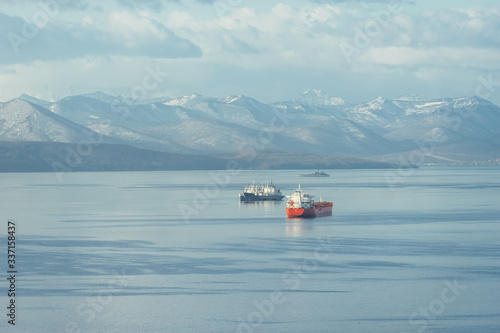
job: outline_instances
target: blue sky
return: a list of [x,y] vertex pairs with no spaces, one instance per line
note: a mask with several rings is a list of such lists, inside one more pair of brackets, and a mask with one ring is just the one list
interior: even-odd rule
[[471,96],[479,92],[495,104],[500,104],[500,2],[489,0],[469,2],[464,0],[446,1],[412,0],[389,1],[327,0],[256,1],[244,0],[119,0],[102,2],[91,0],[31,0],[10,1],[0,0],[0,100],[5,101],[25,93],[48,100],[60,99],[68,95],[101,91],[129,96],[141,86],[152,68],[161,74],[157,84],[148,86],[147,97],[167,96],[174,97],[195,92],[216,97],[238,94],[248,95],[264,102],[271,102],[290,99],[308,89],[321,89],[352,102],[368,101],[381,96],[392,98],[410,93],[430,98]]

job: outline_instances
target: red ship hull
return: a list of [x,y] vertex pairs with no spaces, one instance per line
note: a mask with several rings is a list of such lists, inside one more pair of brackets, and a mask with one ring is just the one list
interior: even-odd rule
[[288,217],[293,218],[299,217],[300,218],[309,218],[325,216],[332,216],[332,209],[333,203],[329,202],[325,202],[323,203],[317,203],[311,208],[286,208],[286,210]]

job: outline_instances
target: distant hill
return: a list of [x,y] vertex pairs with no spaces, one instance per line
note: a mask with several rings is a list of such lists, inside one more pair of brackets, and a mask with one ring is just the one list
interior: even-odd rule
[[[414,162],[425,164],[431,163],[448,165],[483,164],[500,159],[500,149],[497,139],[500,135],[500,107],[478,97],[446,98],[427,100],[415,95],[404,96],[391,100],[381,97],[365,103],[352,103],[319,90],[309,90],[288,101],[266,104],[247,96],[233,95],[223,98],[216,98],[193,94],[175,98],[161,97],[145,101],[133,101],[100,92],[66,97],[51,103],[24,94],[18,99],[0,104],[0,141],[60,142],[78,144],[88,142],[88,137],[99,137],[103,143],[125,145],[145,150],[186,155],[230,155],[249,147],[261,151],[287,152],[296,158],[310,154],[314,164],[324,163],[322,155],[339,162],[339,157],[397,163],[417,152],[424,157]],[[278,154],[282,162],[268,154],[258,167],[284,165],[284,155]],[[422,146],[432,147],[431,153],[421,150]]]
[[[5,103],[0,103],[0,141],[41,141],[64,142],[82,142],[86,140],[90,137],[98,137],[99,134],[80,124],[71,121],[50,111],[43,107],[21,99],[15,99]],[[110,138],[101,138],[110,143],[115,141]]]
[[58,171],[137,171],[172,170],[221,169],[225,168],[227,161],[221,158],[199,155],[187,155],[146,150],[125,145],[111,144],[102,144],[93,146],[90,154],[84,153],[79,155],[79,145],[70,143],[38,142],[0,142],[0,172],[16,172],[37,171],[41,172]]
[[[237,154],[231,154],[223,156],[226,159],[238,161],[243,168],[250,169],[340,169],[374,169],[397,168],[399,164],[387,162],[369,160],[350,157],[342,157],[304,153],[287,152],[272,150],[255,151],[255,156],[248,162],[248,157],[252,155],[241,156]],[[416,166],[407,166],[411,168]]]
[[252,169],[311,169],[322,168],[326,169],[337,168],[394,168],[398,165],[384,162],[378,162],[349,158],[341,158],[329,156],[319,156],[311,154],[299,154],[275,151],[257,151],[255,157],[240,156],[232,154],[215,156],[211,155],[189,155],[154,151],[136,148],[125,145],[109,144],[101,144],[93,147],[91,152],[80,155],[81,149],[78,144],[46,142],[0,142],[0,172],[58,172],[81,171],[145,171],[174,170],[225,169],[231,160],[231,168]]

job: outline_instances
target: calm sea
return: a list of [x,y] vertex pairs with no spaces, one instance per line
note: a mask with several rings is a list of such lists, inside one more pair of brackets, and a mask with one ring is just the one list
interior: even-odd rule
[[[0,258],[0,332],[398,332],[500,332],[500,169],[476,168],[423,168],[411,171],[363,170],[327,170],[330,178],[298,178],[295,174],[309,171],[242,171],[233,175],[222,171],[87,173],[66,173],[61,181],[52,173],[0,174],[0,251],[5,254]],[[272,181],[286,195],[291,194],[300,182],[302,189],[316,196],[334,202],[333,216],[307,220],[286,218],[284,202],[240,204],[237,196],[246,183]],[[15,327],[8,323],[10,283],[7,278],[7,220],[16,222]]]

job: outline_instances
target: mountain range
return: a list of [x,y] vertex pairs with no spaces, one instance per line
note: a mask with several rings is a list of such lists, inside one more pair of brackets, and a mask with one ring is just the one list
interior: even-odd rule
[[[107,145],[125,145],[140,149],[173,154],[224,156],[241,155],[249,151],[272,151],[286,153],[290,156],[304,154],[308,156],[325,155],[399,163],[406,159],[412,164],[443,164],[448,165],[497,164],[500,160],[500,108],[481,97],[446,98],[427,100],[414,95],[404,96],[391,100],[380,97],[367,103],[352,103],[319,90],[309,90],[288,101],[265,104],[253,98],[241,95],[216,98],[193,94],[175,98],[168,97],[139,101],[98,92],[91,94],[69,96],[54,102],[46,101],[24,94],[18,98],[0,104],[0,142],[32,142]],[[415,162],[411,158],[416,152],[424,157]],[[274,155],[266,153],[269,159]]]

